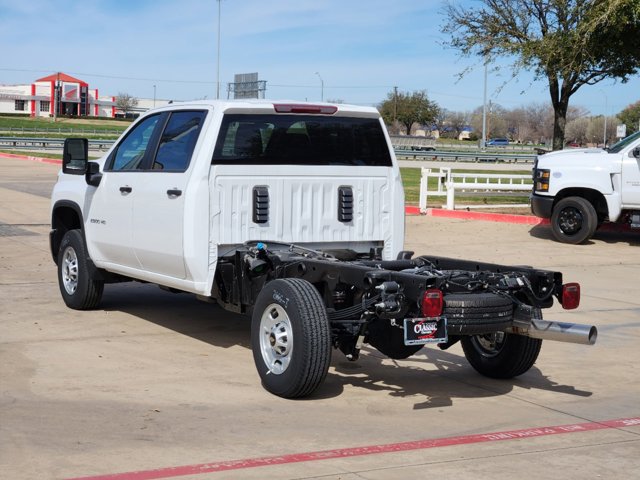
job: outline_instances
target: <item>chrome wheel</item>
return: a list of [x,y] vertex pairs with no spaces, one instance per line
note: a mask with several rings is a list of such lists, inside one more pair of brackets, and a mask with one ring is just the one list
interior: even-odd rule
[[78,287],[78,258],[75,249],[69,246],[65,250],[63,254],[61,272],[62,282],[65,289],[69,295],[73,295],[76,291]]
[[290,320],[285,310],[279,304],[269,304],[263,312],[260,322],[260,349],[264,362],[268,369],[268,373],[279,375],[285,372],[290,363],[293,346],[293,334]]

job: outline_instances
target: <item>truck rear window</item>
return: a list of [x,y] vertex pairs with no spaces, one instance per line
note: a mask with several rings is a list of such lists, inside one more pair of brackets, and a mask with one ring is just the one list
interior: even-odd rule
[[247,114],[229,114],[224,117],[214,152],[213,164],[319,165],[378,166],[390,167],[392,164],[388,146],[379,120],[366,118],[328,117],[315,115]]

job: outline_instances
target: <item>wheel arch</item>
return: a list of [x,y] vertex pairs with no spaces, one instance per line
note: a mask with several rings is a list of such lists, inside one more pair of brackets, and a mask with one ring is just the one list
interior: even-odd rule
[[562,190],[555,196],[553,207],[554,209],[558,202],[567,197],[580,197],[590,202],[596,211],[598,218],[598,223],[601,223],[609,219],[609,210],[607,202],[604,196],[600,191],[591,188],[573,187]]
[[81,209],[76,203],[66,200],[61,200],[56,202],[52,210],[51,218],[50,247],[51,252],[54,262],[57,263],[60,245],[65,234],[68,230],[79,229],[84,238],[84,231],[83,227],[84,223]]

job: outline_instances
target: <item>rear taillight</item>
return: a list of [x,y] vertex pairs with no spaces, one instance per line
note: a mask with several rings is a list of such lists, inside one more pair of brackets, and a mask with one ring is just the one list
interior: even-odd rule
[[274,109],[276,113],[283,113],[306,114],[325,114],[330,115],[336,113],[338,109],[336,106],[328,105],[317,105],[295,104],[274,104]]
[[567,283],[562,286],[562,290],[561,303],[563,308],[568,310],[578,308],[580,301],[580,285],[577,283]]
[[442,291],[438,289],[429,289],[425,291],[422,299],[421,312],[424,317],[438,317],[442,315],[444,304]]

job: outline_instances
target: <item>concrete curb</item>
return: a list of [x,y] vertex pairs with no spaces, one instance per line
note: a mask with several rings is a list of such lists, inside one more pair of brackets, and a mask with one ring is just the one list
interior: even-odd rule
[[0,152],[0,156],[21,160],[34,161],[41,163],[54,164],[61,165],[62,161],[57,159],[47,158],[34,156],[30,156],[18,154],[14,154],[2,152]]
[[[476,220],[493,222],[522,224],[535,225],[548,225],[550,220],[540,218],[533,216],[509,214],[478,212],[474,212],[463,210],[451,210],[432,208],[428,208],[425,215],[428,216],[459,219],[470,220]],[[406,215],[421,215],[419,207],[413,206],[406,206],[405,211]]]
[[540,218],[535,216],[508,214],[477,212],[462,210],[449,210],[432,208],[428,208],[426,215],[429,216],[450,218],[470,220],[477,220],[493,222],[508,223],[535,225],[548,225],[550,220]]

